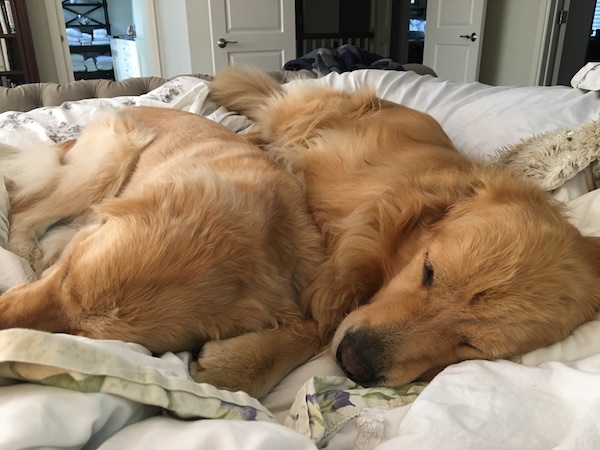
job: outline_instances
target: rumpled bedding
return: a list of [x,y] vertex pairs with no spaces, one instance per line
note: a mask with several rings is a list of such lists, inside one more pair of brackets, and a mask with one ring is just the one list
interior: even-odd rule
[[404,70],[403,65],[388,58],[367,51],[351,44],[345,44],[336,48],[318,48],[299,58],[286,62],[283,69],[291,71],[308,70],[312,71],[321,76],[334,72],[339,73],[363,69]]
[[[575,449],[600,448],[600,319],[583,324],[566,340],[508,361],[467,361],[449,367],[428,383],[416,383],[396,388],[364,388],[345,378],[327,353],[319,356],[292,372],[260,401],[241,393],[231,393],[191,381],[187,369],[190,353],[152,355],[140,345],[115,341],[96,341],[79,337],[16,329],[0,331],[0,449],[39,448],[121,449],[126,448],[212,448],[361,449],[417,448],[421,449],[554,448]],[[515,88],[455,83],[407,72],[363,70],[304,81],[348,89],[367,84],[373,86],[381,97],[430,113],[438,119],[461,151],[478,158],[490,158],[497,150],[542,132],[586,123],[599,117],[600,105],[597,94],[562,87],[544,88]],[[143,96],[86,100],[24,113],[0,114],[0,143],[25,147],[61,141],[77,136],[83,126],[98,113],[129,105],[149,105],[178,108],[204,115],[240,133],[252,128],[249,120],[205,101],[211,83],[191,77],[180,77]],[[553,192],[567,203],[571,220],[586,234],[600,236],[600,195],[577,181],[584,169]],[[0,289],[5,289],[34,277],[25,262],[2,248],[6,242],[8,204],[3,185],[0,181]],[[0,156],[0,171],[10,173],[11,165]]]

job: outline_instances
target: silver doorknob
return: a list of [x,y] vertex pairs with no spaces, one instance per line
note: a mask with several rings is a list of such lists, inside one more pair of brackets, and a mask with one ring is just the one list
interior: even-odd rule
[[460,35],[461,38],[465,38],[469,39],[474,42],[475,42],[477,38],[477,34],[474,32],[469,35]]
[[219,38],[217,41],[217,45],[221,48],[225,48],[229,42],[233,44],[238,43],[238,41],[229,41],[223,38]]

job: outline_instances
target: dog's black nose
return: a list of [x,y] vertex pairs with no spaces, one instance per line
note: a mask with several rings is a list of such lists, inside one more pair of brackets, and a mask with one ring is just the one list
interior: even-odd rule
[[336,351],[336,359],[338,364],[349,378],[358,383],[364,386],[372,386],[384,381],[383,371],[384,367],[384,350],[380,339],[372,333],[363,331],[350,329],[345,334]]

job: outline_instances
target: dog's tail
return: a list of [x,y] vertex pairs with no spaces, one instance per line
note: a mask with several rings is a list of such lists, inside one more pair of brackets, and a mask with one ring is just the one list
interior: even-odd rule
[[343,159],[336,155],[346,152],[346,144],[341,143],[335,151],[323,145],[314,145],[314,141],[332,130],[347,130],[342,133],[346,141],[354,141],[356,131],[353,126],[356,121],[372,112],[391,106],[377,98],[373,89],[365,86],[350,92],[332,88],[317,79],[295,80],[285,85],[280,84],[268,74],[257,69],[243,66],[230,66],[217,73],[212,84],[210,98],[218,104],[247,116],[255,123],[251,137],[253,142],[265,145],[275,159],[301,178],[306,178],[307,173],[316,168],[334,164],[338,166]]
[[273,78],[265,72],[249,66],[228,66],[217,73],[211,85],[210,99],[219,105],[223,106],[230,110],[238,112],[246,116],[252,120],[257,122],[261,118],[260,113],[266,107],[270,97],[279,94],[283,92],[283,87]]

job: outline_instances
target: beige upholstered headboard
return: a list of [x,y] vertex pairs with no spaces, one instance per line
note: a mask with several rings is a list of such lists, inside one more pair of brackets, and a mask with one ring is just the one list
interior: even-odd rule
[[[167,79],[156,77],[141,77],[118,81],[112,81],[101,79],[75,81],[67,84],[47,83],[34,83],[21,85],[14,88],[8,88],[0,87],[0,112],[11,111],[18,111],[25,112],[43,106],[57,106],[66,101],[74,101],[91,98],[110,98],[120,96],[135,96],[144,94],[158,87],[167,81]],[[192,75],[205,79],[211,79],[209,75]]]
[[[67,84],[47,83],[36,83],[26,84],[13,88],[0,87],[0,113],[8,111],[16,111],[25,112],[43,106],[57,106],[66,101],[74,101],[91,98],[110,98],[120,96],[135,96],[144,94],[158,87],[167,81],[167,79],[158,77],[140,77],[119,81],[112,81],[100,79],[75,81]],[[312,77],[317,76],[312,72],[304,70],[297,72],[270,72],[279,82],[285,82],[300,77]],[[420,74],[428,74],[436,76],[434,71],[428,67],[421,64],[405,64],[403,69],[413,71]],[[199,74],[193,74],[192,76],[208,80],[212,79],[211,75]]]

